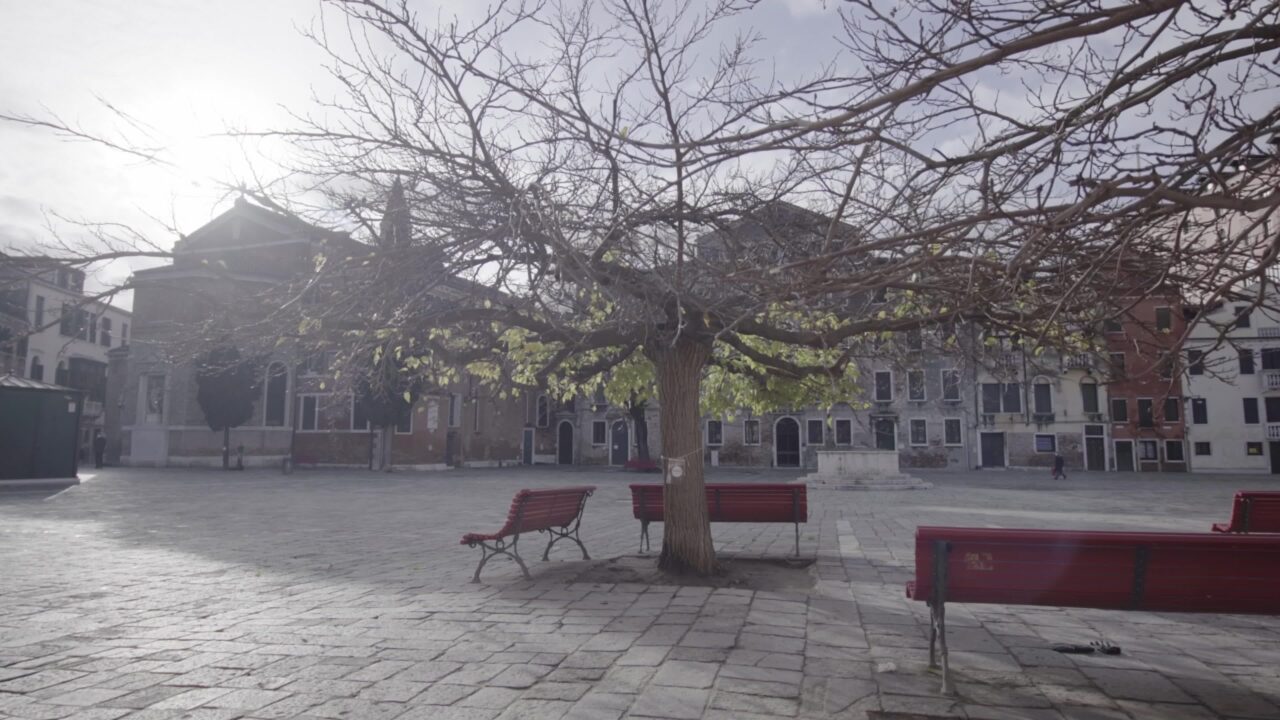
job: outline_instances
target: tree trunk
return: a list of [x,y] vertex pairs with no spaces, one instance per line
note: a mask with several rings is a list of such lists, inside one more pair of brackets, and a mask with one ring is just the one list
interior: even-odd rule
[[382,470],[388,473],[392,471],[392,449],[391,445],[394,437],[394,426],[388,425],[382,429],[383,436],[382,451]]
[[230,470],[229,459],[230,450],[229,441],[229,437],[230,427],[224,427],[224,431],[222,461],[223,470]]
[[638,402],[632,401],[628,406],[628,412],[632,420],[635,431],[635,439],[637,447],[637,459],[643,464],[650,460],[648,441],[646,410],[646,403],[642,401]]
[[[674,347],[665,344],[652,350],[658,383],[664,480],[667,484],[664,495],[665,521],[659,567],[665,571],[711,575],[718,569],[711,535],[705,493],[702,438],[699,420],[700,384],[702,372],[710,355],[710,345],[681,335]],[[683,474],[677,478],[671,475],[672,463],[683,461]]]

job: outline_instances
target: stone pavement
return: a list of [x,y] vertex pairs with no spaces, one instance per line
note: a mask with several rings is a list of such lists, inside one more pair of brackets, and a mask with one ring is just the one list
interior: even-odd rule
[[[155,720],[173,718],[475,719],[560,718],[852,718],[1119,719],[1280,718],[1280,618],[1157,614],[972,605],[947,608],[957,697],[938,696],[938,677],[927,672],[927,609],[903,597],[903,584],[912,573],[912,533],[918,524],[1204,531],[1227,516],[1237,488],[1280,489],[1270,477],[1073,475],[1068,482],[1052,482],[1045,473],[923,474],[936,488],[917,492],[813,492],[801,548],[816,559],[813,590],[780,592],[646,585],[569,583],[577,549],[559,544],[550,563],[540,563],[541,536],[525,544],[535,582],[523,582],[512,562],[496,558],[478,586],[467,582],[480,553],[457,543],[462,532],[496,530],[516,488],[591,483],[601,487],[588,503],[582,534],[594,558],[635,554],[640,529],[631,517],[626,485],[638,476],[603,470],[536,468],[415,474],[107,470],[55,497],[0,494],[0,717]],[[784,557],[792,551],[790,526],[718,525],[713,528],[721,555]],[[1056,654],[1050,645],[1103,638],[1124,648],[1116,657]],[[793,474],[721,470],[713,481],[777,481]]]

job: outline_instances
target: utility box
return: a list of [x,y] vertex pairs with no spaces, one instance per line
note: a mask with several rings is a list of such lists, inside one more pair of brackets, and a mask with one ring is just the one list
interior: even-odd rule
[[0,480],[67,478],[75,478],[78,470],[78,428],[83,405],[83,394],[77,390],[9,375],[0,376]]

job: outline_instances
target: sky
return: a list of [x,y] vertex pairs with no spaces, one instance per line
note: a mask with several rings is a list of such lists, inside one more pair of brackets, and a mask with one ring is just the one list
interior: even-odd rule
[[[53,116],[92,133],[161,149],[165,164],[152,163],[93,144],[59,138],[49,131],[0,121],[0,250],[48,245],[57,237],[76,239],[85,233],[75,222],[126,224],[163,248],[177,239],[171,228],[188,233],[228,208],[233,200],[225,187],[255,177],[270,177],[284,149],[264,144],[249,145],[225,136],[227,128],[263,129],[288,125],[288,111],[306,113],[314,95],[331,91],[322,53],[300,32],[321,17],[321,3],[316,0],[44,0],[38,2],[0,0],[0,113]],[[831,37],[838,29],[832,0],[767,0],[751,17],[777,48],[773,57],[778,66],[802,66],[815,36]],[[108,287],[124,281],[132,271],[160,261],[138,259],[97,268],[90,287]],[[422,0],[417,10],[429,17],[473,11],[479,4],[461,0]],[[106,102],[130,116],[137,126],[111,112]]]

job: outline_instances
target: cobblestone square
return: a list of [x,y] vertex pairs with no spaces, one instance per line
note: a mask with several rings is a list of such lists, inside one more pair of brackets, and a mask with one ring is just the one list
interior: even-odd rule
[[[535,581],[525,583],[514,563],[499,557],[486,566],[482,584],[469,582],[480,553],[458,543],[463,532],[497,530],[516,489],[573,484],[598,485],[587,504],[581,534],[593,559],[636,555],[640,524],[631,518],[627,483],[657,479],[614,471],[546,468],[384,474],[342,471],[294,473],[108,469],[55,496],[0,494],[0,717],[100,719],[447,718],[901,718],[1064,719],[1280,718],[1280,617],[1180,615],[984,605],[949,605],[951,658],[959,694],[941,697],[938,676],[927,671],[928,608],[905,599],[903,585],[913,574],[913,534],[917,525],[1208,532],[1210,524],[1227,520],[1236,489],[1280,489],[1270,477],[1074,473],[1067,481],[1051,481],[1047,472],[921,473],[935,488],[908,492],[810,491],[810,522],[801,529],[802,554],[815,559],[811,591],[570,582],[584,564],[575,546],[558,544],[549,562],[541,562],[542,535],[521,543]],[[785,557],[793,551],[793,528],[779,525],[714,525],[722,557]],[[1124,649],[1118,656],[1058,654],[1051,646],[1104,639]],[[796,474],[719,469],[712,482],[785,481]]]

